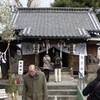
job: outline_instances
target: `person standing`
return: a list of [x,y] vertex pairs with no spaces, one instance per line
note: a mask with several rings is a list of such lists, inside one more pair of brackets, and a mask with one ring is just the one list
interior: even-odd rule
[[[84,88],[82,92],[84,96],[88,96],[87,100],[100,100],[100,68],[98,68],[98,70],[97,70],[97,77]],[[89,95],[89,96],[88,95]]]
[[23,76],[23,89],[22,96],[22,100],[47,100],[48,97],[47,92],[47,88],[46,81],[44,73],[36,68],[35,65],[33,65],[33,64],[29,66],[29,70],[28,73]]
[[47,53],[43,58],[43,64],[44,62],[43,67],[44,73],[46,77],[47,82],[49,82],[49,76],[51,68],[51,59],[49,55]]
[[55,82],[59,81],[60,83],[61,79],[61,73],[62,63],[62,59],[59,55],[57,51],[56,54],[56,55],[54,59],[55,59],[54,64],[54,70],[55,78]]

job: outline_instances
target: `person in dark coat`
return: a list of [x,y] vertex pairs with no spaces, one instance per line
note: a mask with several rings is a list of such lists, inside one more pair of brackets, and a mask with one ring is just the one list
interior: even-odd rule
[[56,54],[56,55],[54,59],[55,59],[54,66],[54,70],[55,78],[55,82],[60,82],[61,80],[61,73],[62,63],[62,59],[59,55],[57,51]]
[[23,78],[23,87],[22,100],[47,100],[48,96],[47,94],[47,90],[46,79],[44,73],[36,68],[35,65],[30,65],[29,67],[29,71]]
[[[100,82],[100,68],[98,68],[98,70],[97,70],[97,77],[84,88],[82,92],[84,96],[87,96],[90,95],[91,93],[93,94],[91,95],[91,100],[100,100],[100,85],[96,88],[96,90],[93,89],[96,87],[96,85],[98,84],[98,82]],[[93,93],[92,92],[93,91]],[[94,90],[94,91],[93,90]]]

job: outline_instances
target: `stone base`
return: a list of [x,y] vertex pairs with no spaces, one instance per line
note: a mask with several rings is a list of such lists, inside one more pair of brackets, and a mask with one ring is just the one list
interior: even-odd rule
[[90,82],[96,78],[96,72],[89,72],[87,76],[87,81]]

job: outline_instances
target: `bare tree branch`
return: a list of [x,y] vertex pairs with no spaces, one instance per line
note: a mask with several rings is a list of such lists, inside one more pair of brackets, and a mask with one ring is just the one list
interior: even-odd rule
[[27,5],[27,7],[31,7],[31,5],[33,1],[34,0],[28,0]]
[[18,7],[23,7],[23,6],[20,2],[19,0],[15,0],[16,3]]
[[39,0],[26,0],[25,5],[23,2],[24,0],[23,1],[19,0],[11,0],[13,1],[10,5],[11,8],[20,7],[25,7],[23,6],[28,7],[37,7],[39,4]]

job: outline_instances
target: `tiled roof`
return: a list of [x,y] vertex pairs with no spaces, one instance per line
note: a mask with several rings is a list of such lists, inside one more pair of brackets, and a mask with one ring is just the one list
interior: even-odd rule
[[99,22],[92,10],[91,8],[18,8],[17,12],[15,13],[13,17],[13,21],[15,28],[19,28],[24,30],[18,35],[21,36],[27,36],[37,38],[41,37],[42,38],[86,38],[90,37],[90,36],[87,31],[88,30],[98,30],[100,29],[99,24]]

